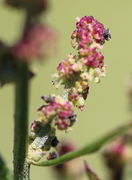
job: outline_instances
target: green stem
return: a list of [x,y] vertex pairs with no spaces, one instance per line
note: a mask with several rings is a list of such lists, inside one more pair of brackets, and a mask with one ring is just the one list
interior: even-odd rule
[[14,135],[14,152],[13,150],[14,156],[14,180],[26,180],[25,175],[25,166],[26,160],[25,162],[26,157],[27,147],[28,129],[28,97],[29,81],[28,64],[23,62],[19,62],[18,64],[17,71],[17,77],[15,87],[15,110]]
[[34,165],[39,166],[51,166],[61,164],[73,159],[77,158],[84,155],[93,153],[99,150],[102,146],[111,141],[115,138],[123,134],[123,133],[131,128],[132,128],[132,122],[128,122],[130,123],[125,124],[119,128],[118,128],[113,131],[112,131],[106,135],[105,135],[94,142],[77,151],[69,153],[53,160],[36,162],[30,162]]

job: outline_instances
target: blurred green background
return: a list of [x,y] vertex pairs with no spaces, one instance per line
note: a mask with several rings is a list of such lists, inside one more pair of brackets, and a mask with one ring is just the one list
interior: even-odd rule
[[[30,108],[29,119],[31,121],[37,118],[36,112],[36,108],[40,106],[42,103],[40,96],[49,94],[50,93],[59,93],[51,84],[51,80],[50,75],[56,72],[56,67],[60,60],[66,57],[68,53],[73,51],[70,42],[70,36],[75,26],[75,18],[87,15],[92,15],[110,29],[112,36],[112,40],[106,43],[104,46],[103,52],[105,57],[105,62],[108,66],[107,71],[107,75],[100,84],[96,84],[92,83],[89,96],[87,100],[85,110],[81,112],[77,110],[78,116],[78,121],[74,127],[74,130],[68,134],[61,133],[61,136],[64,136],[70,139],[72,138],[76,143],[80,147],[102,135],[111,129],[128,120],[130,116],[128,109],[128,104],[125,87],[125,81],[128,74],[132,72],[132,45],[131,47],[132,39],[132,23],[131,19],[132,15],[132,0],[113,0],[109,1],[105,0],[96,0],[92,1],[88,0],[50,0],[50,9],[46,17],[42,17],[42,21],[45,21],[49,23],[58,31],[59,37],[59,47],[55,56],[39,67],[41,72],[32,80],[30,91]],[[14,85],[7,85],[0,90],[0,151],[4,156],[7,161],[9,166],[12,168],[13,126],[14,104]],[[23,12],[12,9],[3,5],[3,0],[0,0],[0,38],[10,44],[16,40],[19,35],[21,28],[21,24],[23,21]],[[42,179],[50,180],[54,180],[50,172],[50,168],[31,167],[31,180],[44,180]],[[103,179],[105,179],[106,171],[103,167],[99,153],[95,155],[91,155],[86,157],[93,167]]]

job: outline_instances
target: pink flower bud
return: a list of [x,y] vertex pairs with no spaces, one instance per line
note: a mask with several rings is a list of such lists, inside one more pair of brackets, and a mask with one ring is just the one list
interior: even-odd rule
[[49,46],[52,45],[54,42],[55,44],[55,34],[52,28],[46,25],[38,24],[34,25],[33,25],[29,27],[28,27],[22,39],[22,40],[12,47],[10,49],[11,54],[16,58],[25,61],[30,61],[36,59],[41,59],[46,56],[49,55],[50,51],[50,48],[53,49]]

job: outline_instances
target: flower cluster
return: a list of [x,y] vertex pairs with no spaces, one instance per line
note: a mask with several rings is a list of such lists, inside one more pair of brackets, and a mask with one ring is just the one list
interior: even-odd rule
[[105,40],[109,40],[111,37],[108,29],[105,29],[104,25],[99,22],[91,16],[85,16],[80,19],[81,18],[77,18],[76,29],[72,34],[71,39],[72,37],[72,41],[73,47],[78,49],[82,48],[84,49],[91,46],[99,48],[105,43]]
[[[48,125],[42,121],[33,121],[31,125],[31,129],[29,139],[29,143],[28,154],[28,158],[29,162],[31,160],[38,161],[44,156],[48,158],[47,155],[49,155],[48,153],[51,153],[50,150],[51,150],[57,146],[59,142],[56,136],[56,130],[55,128]],[[47,153],[45,152],[49,152]]]
[[[62,130],[66,130],[72,126],[76,121],[76,116],[73,110],[73,104],[59,96],[52,95],[47,97],[43,96],[42,99],[48,104],[45,104],[38,108],[37,111],[39,115],[39,120],[35,121],[34,120],[31,126],[30,137],[30,142],[28,154],[28,159],[37,161],[44,155],[46,155],[46,151],[52,150],[51,149],[52,147],[56,147],[58,143],[58,140],[56,136],[56,129]],[[46,158],[49,159],[55,157],[55,153],[53,152],[49,152],[49,156]]]
[[66,130],[74,124],[76,120],[76,114],[74,114],[73,107],[72,103],[67,100],[63,99],[61,96],[57,96],[53,95],[48,97],[43,96],[42,99],[49,105],[42,105],[39,109],[38,107],[38,112],[41,120],[46,122],[51,121],[52,125],[53,126],[57,127],[60,130]]
[[48,47],[51,46],[56,40],[56,36],[53,30],[50,26],[39,24],[33,24],[35,25],[31,25],[27,28],[23,37],[19,42],[12,47],[10,49],[11,54],[16,58],[21,60],[30,61],[34,59],[41,59],[45,56],[46,56],[50,54],[50,50],[55,48]]
[[105,40],[110,40],[111,36],[108,29],[105,29],[103,25],[91,16],[86,16],[79,19],[77,21],[76,26],[76,30],[74,30],[71,36],[73,48],[77,49],[78,53],[77,55],[73,55],[71,54],[58,65],[57,70],[57,75],[56,73],[54,77],[57,79],[54,82],[57,88],[60,84],[64,85],[64,88],[67,89],[68,93],[68,98],[73,104],[81,109],[85,108],[84,107],[84,101],[86,100],[89,90],[89,83],[92,79],[96,82],[100,82],[101,77],[105,76],[106,65],[104,63],[104,57],[102,53],[99,51],[103,48],[102,47],[105,42]]

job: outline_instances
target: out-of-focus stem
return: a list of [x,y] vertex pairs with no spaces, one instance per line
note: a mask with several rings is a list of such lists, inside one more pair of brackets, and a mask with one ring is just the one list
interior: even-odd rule
[[13,180],[12,172],[9,170],[2,156],[0,154],[0,179],[3,180]]
[[28,97],[29,81],[28,64],[24,62],[19,62],[17,68],[17,76],[15,86],[15,112],[14,131],[14,151],[13,149],[14,157],[14,180],[27,180],[29,179],[27,170],[25,170],[25,167],[29,166],[28,165],[26,161],[27,144],[28,132]]
[[113,172],[111,174],[110,180],[123,180],[124,167],[120,167],[120,168],[113,170]]
[[73,159],[80,157],[84,155],[93,153],[98,151],[102,146],[111,141],[115,138],[121,135],[126,131],[132,128],[132,122],[128,122],[130,123],[127,123],[121,126],[121,127],[114,130],[100,138],[94,142],[77,151],[69,153],[66,154],[60,157],[53,160],[46,161],[34,162],[30,162],[33,164],[37,166],[51,166],[61,164]]

